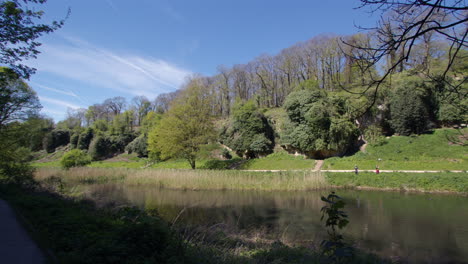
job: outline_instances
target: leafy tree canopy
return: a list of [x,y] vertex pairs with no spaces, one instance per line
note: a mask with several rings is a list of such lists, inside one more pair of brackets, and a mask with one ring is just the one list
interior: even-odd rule
[[248,158],[255,158],[272,152],[274,145],[274,133],[273,129],[264,115],[258,110],[253,101],[249,101],[245,103],[239,103],[233,107],[231,124],[224,131],[221,136],[224,143],[235,151],[240,156],[245,156]]
[[54,21],[50,24],[43,24],[39,22],[44,14],[44,11],[36,11],[37,6],[45,3],[47,0],[9,0],[0,2],[0,64],[7,65],[20,76],[27,79],[35,72],[35,69],[20,63],[24,60],[36,58],[39,53],[38,48],[41,44],[37,40],[41,35],[53,32],[63,26],[64,20],[58,21]]
[[6,68],[0,68],[0,130],[8,123],[15,121],[21,121],[25,120],[30,116],[37,115],[38,110],[41,108],[38,98],[34,90],[30,87],[14,72],[10,69]]
[[287,148],[291,148],[315,157],[324,157],[337,154],[342,154],[352,147],[359,134],[356,126],[343,112],[346,107],[341,104],[333,103],[338,99],[329,97],[325,91],[321,90],[309,90],[298,90],[290,94],[286,99],[284,106],[288,116],[288,122],[284,123],[285,128],[282,137],[282,142]]
[[414,76],[402,76],[395,83],[394,91],[391,98],[390,109],[391,118],[390,123],[393,130],[397,133],[403,135],[420,134],[427,130],[429,123],[429,114],[427,104],[425,103],[430,89],[422,79]]
[[148,150],[153,153],[160,152],[163,159],[174,157],[178,157],[186,159],[194,170],[198,152],[202,145],[206,144],[214,138],[214,127],[211,119],[210,102],[211,98],[208,92],[195,81],[190,83],[187,87],[174,102],[169,110],[161,120],[159,125],[149,134],[148,145]]

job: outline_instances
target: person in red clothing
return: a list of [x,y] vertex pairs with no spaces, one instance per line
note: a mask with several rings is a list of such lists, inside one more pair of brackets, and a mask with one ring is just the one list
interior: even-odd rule
[[379,174],[380,170],[379,172],[379,168],[377,164],[376,167],[376,174]]

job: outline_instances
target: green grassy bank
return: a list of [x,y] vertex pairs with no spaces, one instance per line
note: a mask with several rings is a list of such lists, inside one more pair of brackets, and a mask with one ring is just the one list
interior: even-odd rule
[[335,186],[346,187],[364,187],[383,189],[388,189],[412,191],[439,192],[447,192],[468,193],[468,173],[383,173],[377,174],[369,172],[360,172],[357,176],[353,173],[335,173],[327,172],[325,177],[328,183]]
[[[296,157],[283,152],[274,153],[262,158],[247,160],[236,158],[229,160],[203,159],[197,161],[196,166],[199,169],[233,169],[231,168],[249,170],[306,170],[314,168],[315,161],[311,159],[307,159],[300,156]],[[94,161],[86,167],[101,168],[132,168],[136,169],[141,168],[174,169],[190,169],[190,165],[186,160],[180,159],[175,159],[159,162],[151,162],[145,158],[140,158],[127,154],[123,154],[111,159],[100,161]],[[54,161],[40,162],[33,162],[33,166],[37,168],[52,168],[61,166],[59,160],[52,160]]]
[[381,170],[468,170],[468,159],[466,141],[466,137],[468,137],[468,129],[459,130],[451,129],[437,129],[431,134],[426,134],[418,136],[393,136],[384,140],[378,145],[368,145],[363,152],[359,152],[354,155],[341,158],[337,157],[326,159],[324,164],[323,169],[353,169],[356,164],[361,169],[369,170],[374,169],[377,164]]
[[[453,129],[436,129],[431,133],[418,136],[394,136],[382,140],[379,144],[367,146],[364,151],[360,151],[351,156],[330,158],[325,160],[322,169],[353,169],[356,164],[361,169],[374,169],[377,164],[381,170],[463,170],[468,171],[468,159],[466,141],[468,137],[468,129],[457,130]],[[220,160],[209,158],[207,153],[196,164],[198,169],[232,169],[255,170],[308,170],[313,169],[315,164],[314,160],[288,154],[284,151],[280,151],[262,158],[247,160],[236,158],[229,160]],[[122,154],[110,159],[92,162],[88,167],[101,168],[133,168],[182,169],[190,169],[189,163],[185,160],[174,159],[161,162],[151,163],[147,158],[139,158],[132,154]],[[36,167],[40,168],[47,167],[60,167],[60,158],[62,152],[44,155],[48,157],[32,164]]]
[[285,152],[278,152],[269,155],[263,158],[249,160],[242,164],[239,168],[247,170],[309,170],[313,169],[315,164],[315,160],[305,158],[301,156],[295,156],[288,154]]

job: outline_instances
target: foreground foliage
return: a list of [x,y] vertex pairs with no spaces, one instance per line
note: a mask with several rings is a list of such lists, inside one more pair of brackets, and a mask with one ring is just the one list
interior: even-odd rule
[[28,192],[9,186],[1,186],[3,199],[4,197],[15,207],[19,209],[21,213],[32,227],[46,247],[50,248],[59,263],[153,263],[189,263],[186,258],[180,241],[171,232],[166,223],[151,213],[145,213],[137,209],[126,208],[115,211],[105,210],[96,210],[93,205],[85,201],[76,201],[68,199],[46,192]]
[[325,226],[327,227],[328,239],[322,241],[321,245],[322,247],[322,253],[326,256],[333,262],[349,262],[352,258],[354,253],[352,247],[345,242],[343,235],[339,233],[339,230],[343,229],[349,222],[347,213],[344,211],[345,201],[333,191],[326,197],[322,196],[321,199],[326,204],[321,209],[322,215],[321,220],[325,220]]
[[[219,229],[211,227],[207,228],[191,229],[171,226],[160,218],[155,210],[142,211],[136,208],[122,207],[118,208],[112,207],[98,208],[90,201],[74,199],[41,188],[29,189],[20,188],[0,182],[0,198],[5,199],[12,205],[34,232],[34,236],[40,243],[43,248],[50,249],[49,254],[59,263],[209,263],[243,263],[252,264],[275,263],[281,264],[292,263],[328,263],[332,259],[308,248],[287,246],[279,241],[273,242],[257,242],[238,236],[232,236]],[[353,258],[340,263],[389,263],[381,259],[373,255],[360,252]],[[42,183],[44,187],[51,186],[56,182],[61,182],[59,178],[50,178]]]
[[[1,49],[0,62],[3,66],[6,64],[22,77],[29,78],[36,70],[21,62],[24,60],[35,58],[41,52],[37,49],[41,44],[36,40],[41,36],[52,32],[63,26],[64,21],[53,21],[50,25],[40,23],[45,12],[38,10],[38,4],[44,4],[47,0],[8,0],[0,3],[0,34],[0,51]],[[36,6],[31,7],[34,3]]]

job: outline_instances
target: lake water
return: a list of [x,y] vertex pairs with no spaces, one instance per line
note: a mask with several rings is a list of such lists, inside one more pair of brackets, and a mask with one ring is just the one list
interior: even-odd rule
[[[320,199],[320,195],[327,195],[328,191],[290,192],[219,191],[183,191],[144,187],[133,187],[116,184],[88,185],[85,192],[86,196],[101,203],[113,203],[137,206],[144,209],[157,209],[162,217],[171,222],[178,216],[177,222],[186,225],[202,225],[207,226],[219,224],[231,230],[237,230],[245,234],[254,233],[268,239],[276,239],[299,245],[317,245],[327,235],[320,220],[320,209],[324,204]],[[369,252],[394,259],[402,258],[413,263],[468,263],[468,196],[390,192],[338,190],[338,194],[346,200],[345,210],[349,215],[350,224],[343,230],[346,238],[352,240],[355,245]]]

